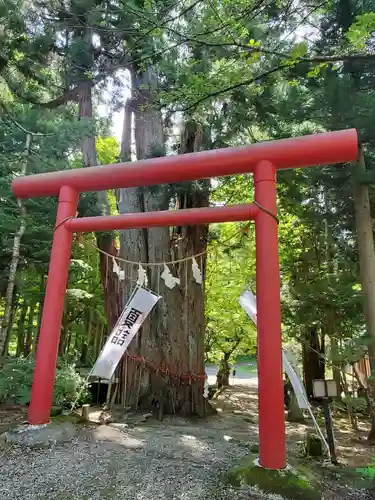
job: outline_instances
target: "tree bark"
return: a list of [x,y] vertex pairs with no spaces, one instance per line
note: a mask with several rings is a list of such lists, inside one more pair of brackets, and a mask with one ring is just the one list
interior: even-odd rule
[[223,387],[226,387],[230,385],[229,378],[230,380],[230,368],[229,363],[230,353],[224,353],[223,357],[220,364],[219,370],[217,374],[217,388],[220,389]]
[[323,379],[325,374],[324,353],[324,335],[321,339],[319,336],[318,328],[314,325],[306,332],[305,337],[302,342],[302,348],[303,368],[306,391],[309,399],[313,399],[313,379]]
[[17,339],[16,356],[18,357],[24,354],[25,338],[25,324],[27,313],[28,307],[26,302],[24,302],[21,309],[19,319],[18,326]]
[[367,409],[370,415],[371,415],[371,403],[368,392],[368,379],[366,373],[362,373],[359,368],[359,364],[359,362],[352,363],[353,372],[356,379],[358,383],[358,396],[361,397],[363,396],[366,400],[367,404]]
[[333,378],[336,384],[338,392],[338,396],[337,399],[341,400],[341,396],[343,388],[342,385],[341,368],[342,362],[339,355],[338,348],[338,341],[333,335],[331,338],[331,352],[332,368]]
[[[113,271],[112,256],[117,256],[117,251],[115,247],[114,237],[112,232],[102,232],[97,234],[97,246],[101,250],[99,258],[101,280],[104,299],[104,305],[108,323],[109,331],[113,328],[122,310],[122,295],[119,282],[117,276]],[[92,82],[87,80],[80,85],[79,94],[79,119],[93,119],[92,88]],[[98,165],[96,150],[96,143],[94,134],[89,134],[84,140],[82,144],[83,166],[90,167]],[[110,205],[108,199],[107,191],[101,191],[96,194],[97,198],[96,203],[98,215],[110,215]]]
[[32,347],[33,333],[33,324],[35,313],[35,305],[36,307],[35,301],[31,301],[29,309],[29,314],[27,326],[26,336],[25,347],[25,351],[24,349],[25,356],[29,356],[31,352]]
[[133,99],[127,99],[124,108],[124,117],[122,135],[121,143],[120,148],[120,160],[123,162],[127,162],[131,161],[131,155],[132,133],[132,115],[133,117],[132,109],[132,105]]
[[[326,332],[330,340],[333,379],[335,380],[338,392],[338,398],[341,399],[341,372],[340,368],[341,362],[339,358],[338,340],[337,336],[338,332],[338,316],[332,304],[328,310],[324,329],[322,329],[322,337]],[[334,250],[332,230],[331,224],[329,222],[329,216],[330,208],[327,189],[324,190],[325,218],[325,228],[326,258],[328,274],[328,281],[330,289],[332,290],[335,283],[334,272]]]
[[11,314],[9,323],[8,330],[6,333],[6,336],[4,348],[3,352],[5,357],[8,356],[8,351],[10,342],[12,337],[13,329],[13,319],[17,313],[18,295],[15,289],[13,293],[12,303]]
[[[5,298],[5,306],[4,315],[0,327],[0,357],[7,354],[4,351],[7,333],[10,326],[12,303],[18,265],[20,257],[20,248],[21,240],[26,229],[25,209],[22,201],[18,198],[17,203],[20,210],[20,224],[19,228],[15,234],[13,242],[13,247],[7,288]],[[31,140],[32,138],[30,134],[26,134],[26,138],[22,164],[20,171],[21,176],[26,174],[30,150]]]
[[82,364],[87,365],[88,363],[90,347],[92,343],[93,323],[93,312],[91,308],[85,311],[85,327],[87,335],[86,337],[82,339],[81,352],[80,360]]
[[37,326],[33,340],[32,351],[34,357],[36,354],[36,349],[38,342],[41,324],[42,315],[44,299],[45,291],[45,277],[43,272],[40,276],[39,299],[38,309],[37,322]]
[[[126,380],[126,397],[125,406],[136,408],[142,407],[149,410],[157,410],[161,416],[165,413],[194,414],[203,416],[209,408],[203,396],[204,379],[186,378],[186,374],[204,374],[204,342],[203,287],[191,281],[191,262],[186,262],[170,267],[173,274],[181,279],[181,286],[171,290],[166,287],[159,277],[163,270],[162,263],[178,259],[206,247],[205,229],[185,228],[180,231],[179,239],[175,240],[169,228],[160,228],[147,230],[132,230],[121,233],[121,256],[128,260],[136,262],[161,262],[161,267],[151,265],[148,269],[149,287],[159,293],[163,297],[148,321],[131,344],[129,348],[129,355],[144,357],[146,363],[129,360],[124,376]],[[136,153],[137,159],[164,155],[164,130],[160,111],[153,106],[153,92],[157,83],[156,75],[153,70],[139,71],[135,68],[132,75],[133,95],[138,97],[133,101]],[[172,196],[165,186],[159,186],[148,189],[120,189],[118,203],[120,213],[166,210],[169,208]],[[136,279],[136,266],[132,267],[126,274],[125,291],[127,299]],[[194,202],[187,197],[182,208],[191,203],[203,203],[203,198],[198,197],[198,201]],[[121,151],[129,151],[129,144],[124,144]],[[129,133],[124,133],[123,137],[129,138]]]
[[223,357],[220,364],[219,370],[217,374],[217,385],[218,389],[230,385],[230,371],[229,360],[231,356],[234,352],[242,340],[236,336],[234,343],[228,351],[223,351]]
[[357,165],[357,176],[354,187],[354,205],[357,234],[357,240],[359,257],[360,275],[363,299],[363,304],[366,328],[369,341],[368,346],[371,374],[368,380],[368,393],[371,410],[371,428],[368,439],[375,442],[375,261],[373,231],[368,188],[365,184],[361,183],[361,177],[365,172],[366,168],[363,150],[360,149]]
[[64,312],[62,321],[62,325],[59,343],[58,352],[58,356],[63,359],[65,355],[67,342],[69,333],[68,328],[69,330],[69,325],[68,306],[66,302],[65,303],[64,308]]

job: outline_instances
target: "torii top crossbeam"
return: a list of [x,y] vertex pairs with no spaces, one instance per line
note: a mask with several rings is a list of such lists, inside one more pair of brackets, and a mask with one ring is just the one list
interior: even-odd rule
[[190,181],[194,180],[253,172],[256,165],[263,160],[269,160],[277,169],[281,169],[325,165],[350,161],[356,156],[358,142],[356,130],[348,130],[324,133],[295,138],[264,142],[242,147],[221,149],[189,154],[156,158],[135,162],[121,163],[104,166],[60,171],[15,178],[12,183],[13,194],[19,198],[29,198],[58,195],[62,186],[68,186],[79,192],[97,191],[111,189]]

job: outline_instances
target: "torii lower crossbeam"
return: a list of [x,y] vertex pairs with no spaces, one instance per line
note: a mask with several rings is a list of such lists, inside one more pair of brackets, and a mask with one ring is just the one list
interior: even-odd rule
[[[49,173],[15,178],[12,184],[13,194],[20,198],[59,195],[59,201],[36,360],[36,364],[28,420],[30,424],[49,423],[57,355],[70,258],[73,232],[94,231],[177,225],[189,225],[254,219],[256,228],[256,284],[258,340],[259,418],[260,465],[270,469],[282,469],[286,464],[280,301],[280,283],[278,259],[278,237],[276,213],[276,169],[322,165],[352,161],[356,158],[358,146],[356,130],[347,130],[278,141],[272,141],[240,148],[230,148],[206,152],[146,160],[138,162]],[[250,172],[254,173],[255,204],[123,215],[115,217],[75,218],[80,192],[194,180]]]

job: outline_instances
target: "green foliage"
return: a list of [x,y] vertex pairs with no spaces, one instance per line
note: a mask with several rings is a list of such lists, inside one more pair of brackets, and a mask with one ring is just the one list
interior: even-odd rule
[[53,397],[53,404],[57,406],[71,406],[74,402],[78,405],[88,401],[89,394],[88,391],[88,384],[87,380],[80,376],[75,369],[74,365],[63,362],[57,366]]
[[[246,286],[253,287],[255,275],[255,244],[253,227],[247,223],[241,224],[227,224],[220,226],[211,226],[210,230],[212,237],[209,246],[209,253],[205,283],[206,287],[206,347],[207,359],[211,362],[219,362],[224,354],[229,354],[231,361],[240,356],[252,354],[256,351],[256,331],[252,323],[239,305],[239,297]],[[230,203],[238,203],[246,200],[249,196],[244,194],[244,200],[241,193],[250,193],[249,180],[244,177],[223,179],[215,191],[214,198],[216,202],[227,202],[230,198]]]
[[21,359],[7,361],[0,368],[0,402],[11,401],[20,404],[26,404],[30,402],[30,394],[34,367],[35,365],[33,361],[27,360],[21,358]]
[[368,407],[368,404],[365,398],[346,396],[343,398],[343,402],[348,406],[350,405],[351,408],[358,412],[363,412],[367,411]]
[[291,52],[291,57],[294,59],[299,59],[305,56],[306,56],[308,49],[308,43],[307,41],[303,41],[294,45],[294,46]]
[[366,12],[356,17],[356,20],[350,27],[347,34],[348,39],[353,46],[358,50],[362,50],[365,49],[367,43],[372,36],[375,28],[375,12]]
[[370,464],[366,467],[362,468],[358,468],[357,467],[356,472],[360,474],[363,479],[369,479],[373,481],[375,484],[375,457],[374,457],[371,464]]
[[[52,111],[35,110],[31,106],[16,104],[8,106],[9,113],[0,124],[0,151],[1,167],[0,195],[2,199],[2,207],[0,221],[0,291],[3,297],[7,283],[10,257],[13,250],[13,236],[19,225],[19,209],[10,191],[11,179],[20,172],[25,157],[27,162],[26,169],[27,174],[75,167],[75,159],[78,155],[77,149],[87,133],[87,129],[70,113],[69,109]],[[31,337],[32,351],[40,325],[40,317],[47,273],[57,206],[56,199],[43,198],[24,201],[26,213],[26,230],[21,242],[20,257],[16,279],[16,294],[14,303],[13,326],[10,336],[9,352],[13,355],[25,352],[27,341],[22,335],[22,331]],[[97,250],[90,244],[83,252],[79,242],[73,244],[73,261],[70,275],[72,292],[68,293],[64,324],[74,333],[69,335],[72,343],[65,346],[70,359],[79,359],[78,351],[84,345],[87,334],[83,326],[88,324],[89,310],[92,310],[90,323],[98,334],[102,331],[103,319],[103,300],[99,287],[100,280]],[[100,161],[115,162],[118,156],[118,142],[114,139],[101,136],[98,140]],[[89,214],[96,202],[95,197],[90,194],[81,197],[79,209],[81,213]],[[33,136],[30,150],[24,153],[26,135],[19,125],[41,135]],[[84,359],[95,357],[100,346],[92,342]],[[25,318],[21,315],[24,306],[28,312]],[[114,211],[116,203],[113,194],[111,203]],[[23,322],[29,326],[25,329]],[[0,306],[0,317],[3,310]]]
[[[24,0],[5,0],[0,7],[0,102],[7,106],[0,119],[0,296],[4,297],[14,236],[19,226],[19,208],[10,191],[11,180],[21,172],[25,157],[26,130],[33,133],[31,147],[27,154],[27,174],[82,167],[81,142],[96,136],[96,155],[101,166],[119,161],[119,143],[107,133],[112,113],[123,107],[124,89],[128,84],[118,70],[133,68],[131,84],[136,87],[131,106],[138,107],[140,119],[147,118],[150,83],[139,83],[150,68],[158,75],[153,104],[161,107],[165,121],[166,143],[170,150],[179,150],[174,111],[179,110],[183,120],[201,124],[206,133],[200,149],[224,147],[355,126],[365,149],[369,183],[375,176],[374,83],[374,63],[370,56],[374,18],[374,2],[353,2],[349,9],[343,1],[309,6],[299,13],[285,0],[259,6],[259,2],[242,0],[199,2],[187,6],[173,2],[122,2],[85,0],[73,2],[64,10],[55,0],[38,10]],[[337,338],[340,362],[356,360],[366,349],[363,324],[355,223],[353,218],[351,171],[346,165],[340,167],[280,172],[278,176],[280,253],[284,341],[302,342],[306,330],[314,326],[327,341],[326,355],[330,355],[329,338]],[[255,287],[254,233],[244,223],[210,227],[206,282],[206,346],[210,360],[217,361],[225,352],[234,357],[254,352],[257,333],[237,303],[244,286]],[[59,354],[83,364],[93,362],[102,341],[106,323],[95,239],[90,235],[75,238]],[[26,230],[21,246],[14,301],[10,349],[13,355],[27,350],[25,333],[30,325],[33,342],[38,335],[56,208],[56,199],[25,200]],[[245,203],[253,197],[251,175],[218,179],[210,194],[212,203]],[[95,193],[80,196],[79,214],[88,216],[100,213]],[[93,114],[78,120],[78,104],[89,87],[94,97]],[[168,198],[199,192],[200,183],[185,185],[172,184],[167,192]],[[94,105],[98,101],[109,109],[109,118],[99,120]],[[110,213],[117,213],[115,193],[109,192]],[[163,147],[148,153],[148,157],[164,155]],[[311,24],[315,26],[315,35],[306,42]],[[158,194],[164,188],[157,185],[152,193]],[[334,62],[326,61],[325,55],[333,56]],[[357,57],[356,50],[369,57]]]
[[106,165],[118,162],[119,154],[120,154],[119,144],[116,138],[112,137],[103,137],[99,136],[96,141],[96,149],[98,157],[99,163],[102,165]]
[[[10,402],[20,404],[27,404],[30,402],[31,388],[35,364],[34,360],[22,358],[16,359],[9,358],[0,368],[0,402]],[[88,396],[88,386],[87,381],[80,376],[75,370],[74,365],[70,365],[63,362],[58,364],[56,372],[53,397],[53,404],[57,406],[70,406],[73,402],[81,403],[87,400]]]

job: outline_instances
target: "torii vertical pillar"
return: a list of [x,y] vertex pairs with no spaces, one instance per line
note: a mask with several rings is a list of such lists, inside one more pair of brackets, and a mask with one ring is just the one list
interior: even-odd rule
[[276,168],[270,161],[261,161],[254,169],[255,200],[262,209],[258,212],[255,220],[256,228],[256,288],[257,310],[258,348],[259,433],[260,451],[260,465],[265,468],[272,469],[280,469],[285,467],[286,461],[285,426],[283,387],[282,362],[281,314],[280,299],[280,283],[278,253],[277,203],[276,182]]
[[64,224],[68,219],[75,216],[78,202],[78,193],[73,189],[64,185],[60,190],[55,228],[53,237],[50,263],[47,282],[40,334],[37,350],[36,362],[28,418],[29,422],[35,425],[45,423],[49,421],[52,402],[54,380],[60,335],[67,281],[70,262],[73,233],[66,228]]

